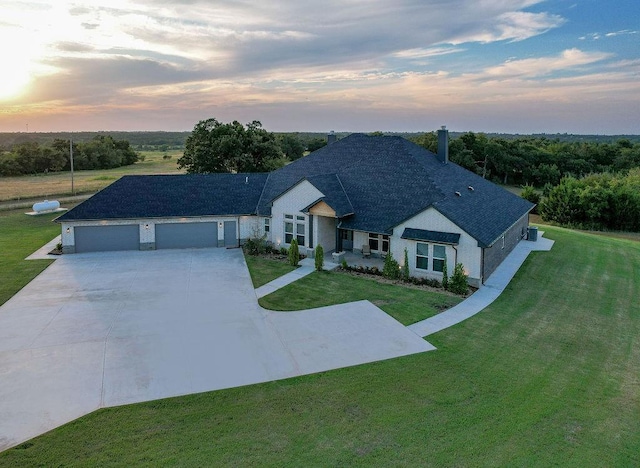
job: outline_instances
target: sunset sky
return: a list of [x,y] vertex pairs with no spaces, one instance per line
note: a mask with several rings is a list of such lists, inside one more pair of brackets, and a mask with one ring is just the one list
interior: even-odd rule
[[0,131],[28,131],[151,130],[191,130],[196,122],[212,116],[223,122],[260,120],[269,131],[432,131],[444,125],[455,131],[640,134],[640,25],[638,0],[546,0],[348,0],[336,1],[170,0],[0,1]]

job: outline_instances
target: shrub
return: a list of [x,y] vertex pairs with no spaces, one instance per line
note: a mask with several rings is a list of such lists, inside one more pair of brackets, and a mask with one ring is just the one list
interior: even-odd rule
[[402,278],[404,281],[408,281],[409,279],[410,274],[409,269],[409,265],[408,252],[406,248],[404,250],[404,263],[402,269]]
[[385,258],[384,263],[383,272],[383,276],[390,279],[395,279],[399,278],[400,274],[400,268],[398,263],[393,257],[392,253],[390,251]]
[[324,262],[324,251],[322,246],[318,245],[315,250],[315,267],[317,271],[321,271],[323,270]]
[[344,259],[342,259],[341,264],[341,268],[344,270],[349,270],[349,267],[347,261]]
[[445,260],[443,265],[443,269],[442,274],[443,274],[442,281],[442,285],[443,289],[448,290],[449,288],[449,283],[448,272],[447,261]]
[[297,266],[300,260],[300,258],[299,247],[296,239],[292,239],[289,250],[288,251],[288,257],[289,263],[293,266]]
[[288,251],[285,247],[281,247],[280,250],[280,254],[283,255],[287,256],[288,255]]
[[255,256],[264,254],[267,250],[266,235],[261,237],[250,238],[245,241],[243,248],[248,255]]
[[454,268],[454,272],[450,280],[449,287],[449,291],[453,292],[453,293],[462,295],[467,293],[468,289],[467,274],[466,276],[464,272],[464,268],[462,263],[457,263]]

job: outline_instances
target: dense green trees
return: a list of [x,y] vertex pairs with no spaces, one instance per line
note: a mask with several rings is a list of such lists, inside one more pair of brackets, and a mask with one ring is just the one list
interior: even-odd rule
[[544,220],[551,221],[568,226],[592,229],[604,229],[630,231],[640,231],[640,168],[630,170],[627,175],[614,175],[607,173],[591,175],[581,179],[570,177],[563,178],[559,184],[550,190],[548,195],[542,202],[540,206],[540,212]]
[[[571,176],[579,178],[592,173],[625,171],[635,167],[640,167],[640,143],[633,143],[627,139],[621,139],[614,143],[609,143],[578,141],[563,142],[542,137],[523,137],[512,139],[497,137],[490,138],[485,135],[468,132],[450,141],[450,159],[458,164],[487,178],[503,184],[523,185],[527,184],[542,187],[546,184],[557,185],[563,177]],[[433,152],[437,152],[437,137],[434,131],[415,137],[413,141]]]
[[244,126],[236,121],[226,124],[219,122],[214,117],[197,123],[186,142],[184,154],[178,161],[178,168],[186,168],[188,173],[254,172],[267,172],[282,166],[285,161],[281,148],[274,134],[263,129],[260,122],[254,121]]
[[[51,144],[46,146],[35,142],[27,142],[13,146],[11,150],[0,154],[0,176],[12,176],[70,170],[70,155],[69,140],[56,139]],[[74,168],[78,170],[105,169],[118,167],[135,163],[138,159],[138,155],[130,146],[129,142],[125,140],[117,140],[107,135],[99,135],[86,142],[73,144]]]

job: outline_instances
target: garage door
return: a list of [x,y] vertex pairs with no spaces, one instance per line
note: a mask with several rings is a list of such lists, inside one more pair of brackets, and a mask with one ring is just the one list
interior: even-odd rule
[[139,250],[139,226],[137,225],[116,225],[94,226],[80,226],[74,228],[75,248],[77,253],[99,251]]
[[191,248],[218,247],[218,230],[217,223],[213,222],[205,223],[181,223],[159,224],[155,225],[156,249]]

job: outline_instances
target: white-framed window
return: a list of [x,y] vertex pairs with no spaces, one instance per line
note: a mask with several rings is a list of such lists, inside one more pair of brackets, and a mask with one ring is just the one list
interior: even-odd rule
[[[443,272],[445,261],[446,263],[446,247],[443,245],[422,243],[419,241],[416,245],[416,269],[429,270],[436,272]],[[431,255],[431,263],[430,260],[430,253]]]
[[290,244],[293,238],[294,234],[294,228],[293,215],[284,214],[284,219],[285,217],[284,226],[284,239],[286,244]]
[[421,243],[417,243],[416,248],[416,269],[428,270],[429,262],[429,244]]
[[295,216],[288,214],[284,214],[284,236],[286,244],[290,244],[293,239],[295,238],[300,246],[305,246],[305,236],[306,220],[305,216]]
[[441,245],[433,245],[433,271],[439,272],[443,272],[445,261],[446,263],[446,250],[445,246]]
[[270,218],[265,218],[264,221],[264,231],[265,233],[269,233],[270,231]]
[[369,246],[372,251],[377,251],[381,253],[387,253],[389,250],[389,235],[382,235],[375,233],[368,233],[368,242]]
[[300,246],[305,246],[305,232],[306,220],[305,216],[301,216],[297,215],[296,218],[296,240]]

